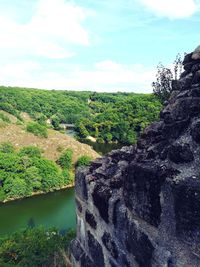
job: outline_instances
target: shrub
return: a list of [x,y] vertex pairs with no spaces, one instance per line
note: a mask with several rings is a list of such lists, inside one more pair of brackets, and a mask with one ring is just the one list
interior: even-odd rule
[[63,152],[64,148],[62,145],[58,145],[56,150],[59,152]]
[[182,63],[181,55],[179,54],[177,54],[176,58],[174,61],[173,65],[173,69],[171,69],[164,67],[160,62],[157,68],[156,81],[152,83],[153,91],[155,95],[159,98],[161,102],[168,100],[173,89],[172,86],[172,82],[173,80],[177,80],[179,78],[182,71],[183,64]]
[[71,149],[67,149],[67,150],[63,152],[57,162],[58,162],[58,163],[63,169],[67,169],[69,170],[72,166],[72,159],[73,151]]
[[19,155],[22,156],[36,157],[40,158],[41,156],[41,149],[37,147],[33,146],[27,146],[29,147],[24,147],[19,151]]
[[5,122],[8,123],[10,123],[11,122],[8,116],[7,117],[4,113],[0,112],[0,119]]
[[33,133],[34,135],[42,137],[47,138],[48,136],[47,128],[45,126],[38,124],[40,123],[34,122],[29,122],[27,125],[27,131]]
[[62,173],[63,177],[64,177],[64,181],[65,185],[72,184],[74,181],[74,174],[71,173],[68,169],[64,169]]
[[30,227],[23,231],[20,231],[8,236],[0,238],[0,266],[18,266],[25,267],[41,266],[46,267],[52,265],[50,264],[56,261],[57,262],[56,266],[67,266],[64,263],[64,259],[68,256],[63,254],[67,249],[69,245],[71,240],[75,237],[75,232],[71,230],[66,233],[61,235],[58,230],[54,228],[50,229],[45,229],[41,227],[33,228]]
[[13,153],[15,150],[13,145],[11,144],[13,143],[8,142],[4,142],[0,144],[0,152],[7,153]]
[[79,157],[76,163],[76,167],[84,166],[88,166],[90,163],[92,159],[91,157],[85,155],[80,157]]

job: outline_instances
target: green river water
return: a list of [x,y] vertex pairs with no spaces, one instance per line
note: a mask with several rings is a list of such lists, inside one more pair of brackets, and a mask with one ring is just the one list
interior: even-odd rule
[[[75,205],[74,196],[74,189],[72,188],[71,188],[51,193],[45,194],[5,203],[6,204],[0,204],[0,236],[12,233],[28,226],[37,226],[41,225],[47,228],[51,227],[55,227],[61,230],[66,230],[70,228],[76,229]],[[104,155],[113,149],[119,148],[123,145],[119,144],[103,144],[93,143],[87,140],[87,144],[91,145],[97,152]]]
[[43,195],[40,195],[20,200],[4,203],[6,204],[0,204],[0,236],[14,232],[25,228],[30,225],[35,226],[41,225],[47,228],[51,227],[55,227],[61,230],[66,230],[70,228],[75,229],[76,225],[75,212],[74,189],[72,188],[54,192]]

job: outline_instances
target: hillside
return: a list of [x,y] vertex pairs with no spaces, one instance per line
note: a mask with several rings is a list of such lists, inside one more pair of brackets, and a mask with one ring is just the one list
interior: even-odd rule
[[0,86],[0,109],[8,112],[14,115],[20,120],[20,112],[25,112],[40,123],[41,121],[50,120],[54,129],[59,130],[59,123],[75,124],[77,136],[81,140],[91,136],[100,143],[121,143],[126,145],[135,143],[138,135],[142,132],[145,127],[157,119],[161,108],[161,104],[156,97],[150,94],[120,93],[98,93],[89,91],[85,92],[62,91],[56,90],[45,90],[9,87]]
[[[74,163],[80,155],[86,155],[92,157],[93,159],[99,156],[90,146],[81,143],[77,141],[73,138],[57,131],[48,128],[48,138],[42,138],[34,135],[34,134],[27,132],[24,125],[8,124],[7,126],[0,128],[0,143],[9,141],[18,149],[19,149],[25,146],[36,146],[42,149],[43,153],[43,156],[53,161],[57,160],[62,150],[69,148],[73,150],[73,159]],[[57,150],[61,150],[60,152]]]
[[[52,129],[48,129],[47,125],[40,124],[32,120],[28,114],[24,113],[19,113],[20,120],[14,116],[4,111],[0,111],[0,202],[7,201],[34,195],[35,194],[45,193],[74,185],[74,171],[75,167],[81,164],[88,164],[89,161],[99,156],[90,146],[80,143],[73,138]],[[42,137],[38,131],[39,130],[45,131],[45,136]],[[30,133],[30,125],[33,126]]]

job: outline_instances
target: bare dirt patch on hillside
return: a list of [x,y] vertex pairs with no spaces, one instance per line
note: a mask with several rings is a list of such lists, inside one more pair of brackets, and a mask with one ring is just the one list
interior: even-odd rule
[[92,159],[99,157],[99,154],[93,150],[90,146],[81,143],[77,141],[71,137],[54,130],[48,130],[48,138],[43,138],[36,136],[31,133],[27,132],[24,125],[9,124],[5,127],[0,129],[0,143],[8,141],[12,143],[17,149],[27,146],[37,146],[43,150],[43,155],[47,158],[56,161],[61,153],[61,152],[57,151],[62,148],[64,150],[68,148],[73,149],[73,161],[75,162],[79,156],[86,155],[92,157]]

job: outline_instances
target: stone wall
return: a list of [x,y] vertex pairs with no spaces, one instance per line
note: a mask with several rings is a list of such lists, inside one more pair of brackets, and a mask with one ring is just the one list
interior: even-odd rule
[[76,176],[77,238],[71,242],[71,259],[75,267],[200,267],[200,261],[200,58],[199,47],[194,52],[187,55],[184,60],[184,70],[179,81],[173,82],[173,91],[170,99],[161,113],[159,122],[154,123],[147,128],[135,146],[125,147],[120,150],[113,151],[106,156],[96,160],[88,168],[79,170]]

